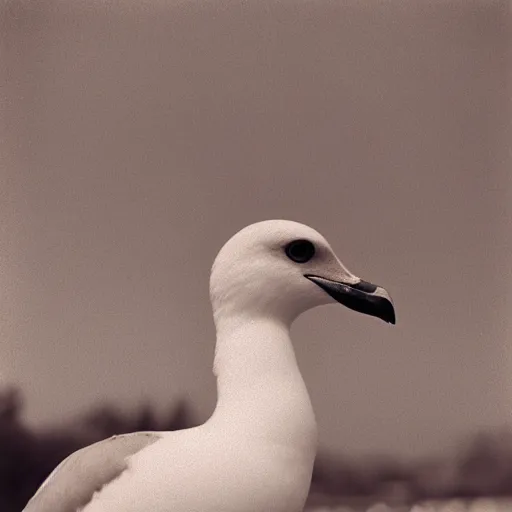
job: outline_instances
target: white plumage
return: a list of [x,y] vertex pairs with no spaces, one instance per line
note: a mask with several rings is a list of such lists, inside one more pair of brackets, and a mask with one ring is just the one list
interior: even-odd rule
[[296,512],[302,511],[308,493],[316,450],[317,428],[307,390],[297,365],[288,330],[294,319],[305,310],[337,300],[348,307],[395,323],[392,301],[384,289],[361,280],[344,268],[322,235],[307,226],[289,221],[276,220],[262,222],[246,227],[228,241],[217,256],[211,271],[210,292],[217,335],[214,369],[217,378],[218,402],[212,417],[202,426],[175,432],[146,432],[117,436],[77,451],[60,464],[26,506],[24,512]]

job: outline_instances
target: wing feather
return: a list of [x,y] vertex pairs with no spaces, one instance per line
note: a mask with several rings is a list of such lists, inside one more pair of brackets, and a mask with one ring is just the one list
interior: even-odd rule
[[127,458],[162,438],[162,434],[158,432],[137,432],[137,433],[118,435],[90,445],[75,452],[62,461],[50,475],[24,508],[23,512],[76,512],[80,510],[92,499],[93,495],[109,482],[117,478],[127,467]]

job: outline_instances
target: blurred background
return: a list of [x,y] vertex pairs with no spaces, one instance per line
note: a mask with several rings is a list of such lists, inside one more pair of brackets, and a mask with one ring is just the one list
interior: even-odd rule
[[3,512],[18,512],[48,474],[70,451],[123,430],[184,428],[205,421],[213,410],[216,398],[213,371],[214,331],[208,295],[209,266],[225,240],[248,223],[271,218],[285,218],[307,223],[324,234],[347,267],[362,278],[385,285],[394,299],[398,316],[395,328],[336,306],[305,313],[292,327],[296,353],[315,408],[320,431],[320,449],[309,506],[385,502],[398,507],[422,499],[512,495],[512,210],[510,66],[511,8],[507,0],[279,0],[201,2],[197,0],[3,0],[0,5],[1,82],[0,165],[0,507]]

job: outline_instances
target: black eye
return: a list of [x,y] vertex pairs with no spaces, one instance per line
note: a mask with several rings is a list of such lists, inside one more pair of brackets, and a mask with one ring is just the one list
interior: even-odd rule
[[304,263],[312,259],[315,253],[315,247],[310,241],[301,239],[290,242],[285,248],[285,252],[288,257],[295,262],[300,263]]

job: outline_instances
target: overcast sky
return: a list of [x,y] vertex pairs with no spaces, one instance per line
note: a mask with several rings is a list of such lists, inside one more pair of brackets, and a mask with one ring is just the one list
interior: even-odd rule
[[286,218],[310,224],[325,235],[343,262],[356,274],[387,287],[395,300],[398,322],[394,327],[334,305],[306,313],[293,327],[294,344],[320,425],[321,444],[336,451],[354,453],[381,451],[410,456],[437,453],[476,428],[509,420],[512,355],[507,295],[512,291],[510,256],[511,180],[505,158],[507,111],[505,1],[262,1],[254,2],[72,1],[46,0],[35,4],[10,2],[2,6],[3,74],[6,80],[3,109],[0,266],[0,371],[4,383],[18,383],[26,393],[26,419],[37,426],[76,416],[101,399],[131,408],[147,398],[161,409],[186,396],[203,420],[214,410],[215,390],[211,367],[215,340],[208,297],[208,271],[217,251],[228,238],[247,223],[270,218]]

